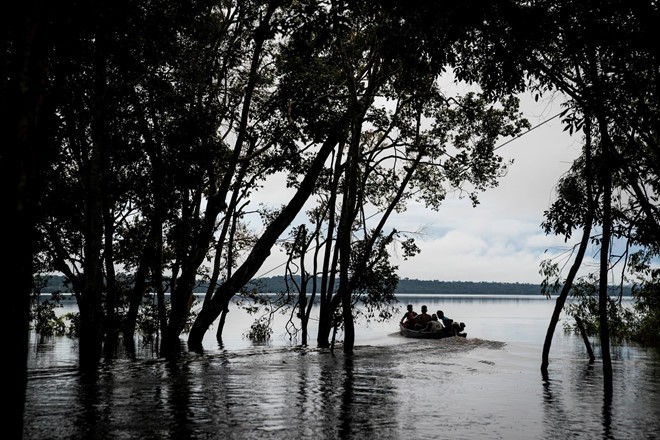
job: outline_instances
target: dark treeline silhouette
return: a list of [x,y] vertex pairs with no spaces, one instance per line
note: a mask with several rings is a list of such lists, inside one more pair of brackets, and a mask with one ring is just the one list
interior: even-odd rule
[[[460,295],[541,295],[541,285],[530,283],[517,283],[475,281],[453,281],[425,280],[405,278],[399,280],[395,292],[399,294],[437,294]],[[277,293],[286,291],[286,284],[283,276],[258,277],[245,286],[250,290],[255,290],[260,293]],[[41,293],[68,292],[64,276],[53,275],[49,277],[44,287],[40,289]],[[204,293],[208,287],[201,283],[195,290],[195,293]],[[631,296],[630,286],[623,286],[623,296]]]

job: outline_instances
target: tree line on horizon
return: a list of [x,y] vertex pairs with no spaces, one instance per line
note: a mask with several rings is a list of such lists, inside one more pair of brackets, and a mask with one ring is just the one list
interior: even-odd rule
[[[216,321],[220,341],[227,307],[237,293],[248,294],[247,286],[272,252],[281,249],[287,254],[285,282],[303,346],[308,344],[307,324],[312,306],[304,292],[313,293],[321,309],[315,345],[333,348],[337,330],[343,330],[343,352],[353,353],[357,300],[374,316],[389,316],[400,279],[388,256],[394,251],[408,259],[417,255],[416,232],[391,229],[388,221],[413,201],[439,211],[446,196],[455,193],[478,208],[480,193],[496,186],[510,165],[499,155],[498,142],[522,136],[531,126],[519,111],[520,94],[562,99],[561,122],[583,150],[557,185],[556,199],[544,214],[543,231],[566,238],[568,252],[543,263],[541,292],[558,298],[546,337],[541,368],[546,374],[552,335],[568,296],[577,291],[602,349],[605,391],[612,394],[610,339],[618,330],[609,316],[622,305],[609,297],[612,272],[631,285],[636,305],[630,321],[644,344],[658,344],[660,332],[660,246],[659,171],[660,56],[656,47],[660,9],[657,3],[609,1],[376,2],[305,0],[56,2],[28,0],[3,17],[1,115],[5,146],[0,160],[6,218],[5,251],[12,292],[5,327],[18,335],[9,341],[10,376],[25,385],[31,296],[38,287],[37,273],[62,273],[67,278],[80,310],[79,368],[94,371],[103,357],[115,357],[119,343],[133,344],[144,292],[171,293],[169,304],[158,300],[159,354],[171,359],[180,356],[183,333],[189,350],[202,351],[202,338]],[[281,177],[292,197],[256,207],[254,194],[268,190],[273,176]],[[21,438],[20,386],[11,403],[12,437]],[[577,278],[586,251],[598,256],[599,264],[589,276]],[[200,279],[206,286],[199,313],[191,317],[193,298]],[[610,247],[613,241],[624,244],[622,251]]]
[[[472,281],[448,281],[401,278],[398,282],[393,292],[400,294],[414,294],[485,295],[542,295],[542,284],[514,282]],[[270,277],[260,277],[252,280],[246,284],[248,291],[252,289],[259,293],[274,293],[285,292],[287,288],[285,276],[272,276]],[[63,276],[51,275],[46,279],[45,284],[38,289],[41,295],[51,293],[68,293],[69,289]],[[205,293],[209,286],[202,283],[197,287],[193,289],[196,294]],[[626,284],[623,288],[623,296],[632,296],[632,286]],[[610,286],[613,294],[617,292],[617,286]],[[300,280],[300,276],[295,275],[294,279]],[[321,282],[319,277],[316,282]]]

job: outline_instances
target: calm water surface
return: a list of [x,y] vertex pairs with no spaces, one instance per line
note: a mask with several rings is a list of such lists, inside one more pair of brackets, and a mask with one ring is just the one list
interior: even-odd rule
[[430,341],[405,339],[397,334],[398,315],[389,322],[358,326],[357,347],[353,356],[295,347],[284,334],[282,322],[277,323],[271,344],[256,346],[241,336],[253,320],[237,309],[229,313],[226,328],[241,329],[224,335],[223,345],[219,347],[212,328],[206,339],[204,355],[189,353],[175,363],[152,356],[147,346],[137,358],[124,357],[103,363],[95,380],[78,374],[76,342],[64,337],[31,342],[25,430],[25,439],[300,439],[304,438],[453,439],[660,439],[660,358],[655,351],[631,347],[612,347],[615,390],[611,403],[603,400],[601,362],[590,365],[581,338],[558,331],[553,340],[549,379],[544,382],[539,371],[542,345],[554,302],[534,297],[421,297],[401,295],[401,315],[409,302],[418,310],[425,303],[432,312],[442,308],[448,316],[467,324],[468,337]]

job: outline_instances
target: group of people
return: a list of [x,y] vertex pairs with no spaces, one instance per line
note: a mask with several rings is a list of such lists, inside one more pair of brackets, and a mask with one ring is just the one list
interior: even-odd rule
[[436,313],[429,315],[426,304],[421,307],[421,313],[414,312],[413,305],[407,305],[407,311],[401,319],[400,324],[407,329],[425,332],[440,332],[444,331],[448,333],[456,332],[457,330],[453,319],[445,316],[443,310],[438,310]]

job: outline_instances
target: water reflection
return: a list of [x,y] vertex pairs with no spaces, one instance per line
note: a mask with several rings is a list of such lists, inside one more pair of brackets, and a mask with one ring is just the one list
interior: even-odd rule
[[[660,424],[657,415],[652,417],[651,413],[660,411],[660,392],[657,379],[660,365],[652,351],[617,347],[613,352],[614,393],[610,394],[604,391],[602,363],[589,364],[587,360],[577,359],[567,359],[543,380],[544,433],[543,438],[572,437],[603,439],[644,438],[657,438],[660,431]],[[646,360],[638,363],[640,356]]]
[[[424,299],[431,309],[453,310],[452,316],[467,318],[469,337],[446,340],[408,340],[387,329],[373,339],[376,344],[359,344],[353,357],[321,350],[266,346],[230,350],[215,346],[204,354],[184,353],[175,363],[151,357],[148,351],[102,363],[94,380],[80,374],[76,367],[75,346],[71,340],[33,342],[26,396],[25,439],[93,438],[98,439],[178,439],[183,438],[256,439],[414,438],[427,439],[446,437],[466,439],[501,438],[554,440],[572,437],[600,439],[658,439],[660,406],[660,360],[655,352],[632,347],[612,347],[615,392],[610,400],[603,398],[601,364],[589,365],[581,338],[558,334],[553,346],[548,376],[541,381],[540,357],[545,325],[537,308],[543,301],[535,301],[528,309],[511,311],[520,302],[469,309]],[[478,337],[476,327],[489,334],[506,333],[509,339]],[[508,314],[519,316],[507,321],[499,316]],[[541,343],[533,343],[538,332]],[[496,321],[500,328],[491,330]]]
[[341,424],[339,428],[339,434],[341,438],[352,438],[353,433],[351,428],[354,422],[353,418],[353,414],[358,415],[354,410],[354,386],[353,357],[349,356],[344,359],[344,373],[345,377],[343,383],[340,417]]

